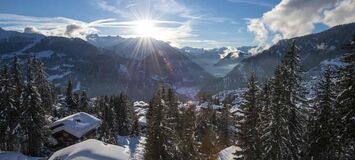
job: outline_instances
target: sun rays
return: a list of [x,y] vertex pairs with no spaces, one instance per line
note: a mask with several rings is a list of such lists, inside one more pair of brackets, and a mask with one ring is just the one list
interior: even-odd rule
[[159,29],[154,22],[155,21],[149,20],[142,20],[138,21],[135,22],[137,22],[135,26],[134,25],[134,30],[137,35],[137,36],[145,38],[147,37],[154,38],[156,38],[157,40],[158,36],[157,36],[159,33]]

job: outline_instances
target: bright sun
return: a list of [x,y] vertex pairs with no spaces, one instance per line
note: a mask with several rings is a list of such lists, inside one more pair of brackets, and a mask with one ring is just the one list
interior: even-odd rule
[[158,37],[159,33],[159,28],[155,25],[154,21],[150,20],[139,20],[141,21],[137,21],[137,23],[134,27],[134,30],[136,34],[140,37],[150,37],[154,38]]

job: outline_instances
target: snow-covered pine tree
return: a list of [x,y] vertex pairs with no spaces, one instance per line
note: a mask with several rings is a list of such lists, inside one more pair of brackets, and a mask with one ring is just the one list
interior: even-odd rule
[[89,99],[87,94],[86,91],[82,91],[81,96],[80,94],[79,106],[79,110],[83,112],[89,112]]
[[261,107],[259,103],[259,94],[260,90],[257,82],[255,74],[252,74],[248,82],[247,91],[243,94],[242,99],[243,99],[242,103],[239,108],[241,113],[240,118],[236,123],[236,127],[238,128],[237,137],[237,145],[242,150],[238,150],[235,152],[236,158],[234,159],[253,160],[261,159],[262,157],[263,150],[260,138],[261,136],[260,126],[261,124]]
[[4,71],[5,67],[2,67],[0,71],[1,76],[0,77],[0,150],[6,150],[6,140],[5,136],[6,128],[6,123],[4,110],[5,108],[4,94],[5,92],[4,88],[5,78],[4,73],[7,73]]
[[262,145],[263,151],[263,159],[267,153],[266,154],[266,149],[268,144],[266,143],[268,138],[270,138],[269,136],[271,132],[270,123],[271,121],[272,123],[272,113],[271,106],[272,102],[271,87],[270,80],[268,80],[264,83],[260,96],[260,100],[259,102],[261,106],[261,124],[259,129],[260,131],[261,136],[260,139],[263,146]]
[[118,97],[115,98],[114,103],[113,110],[115,114],[115,118],[116,132],[121,136],[127,136],[129,133],[129,129],[128,112],[128,108],[129,102],[127,96],[126,96],[121,93]]
[[216,110],[213,109],[211,105],[209,105],[207,109],[200,110],[196,117],[196,121],[197,127],[195,132],[197,139],[198,143],[197,148],[198,146],[199,157],[202,159],[209,159],[207,160],[215,159],[217,158],[217,154],[222,148],[222,147],[218,145],[218,140],[217,138],[218,136],[215,130],[217,130],[217,126],[215,126],[212,122],[215,117],[214,117],[216,114]]
[[133,121],[131,129],[130,136],[135,137],[141,136],[140,135],[140,130],[139,119],[138,115],[134,114],[133,117]]
[[7,146],[8,150],[15,151],[19,149],[21,141],[20,143],[21,136],[19,124],[21,119],[15,117],[21,117],[23,96],[23,82],[22,77],[21,66],[17,57],[15,56],[13,61],[12,64],[10,76],[11,89],[11,94],[13,98],[14,102],[14,105],[11,111],[12,112],[7,113],[10,118],[11,116],[11,120],[7,122],[8,124],[8,139]]
[[74,100],[73,91],[72,81],[70,80],[68,80],[66,91],[66,95],[65,99],[66,105],[69,111],[70,112],[66,114],[75,113],[77,110],[76,105]]
[[147,160],[162,160],[166,159],[168,154],[163,145],[164,137],[162,137],[161,127],[161,123],[164,115],[163,114],[163,106],[161,102],[162,100],[162,92],[160,88],[155,94],[149,105],[149,108],[146,116],[148,125],[147,136],[145,147],[144,159]]
[[329,65],[323,74],[323,76],[319,83],[317,96],[315,100],[315,112],[314,116],[315,116],[313,123],[313,127],[309,135],[311,140],[312,140],[310,145],[307,157],[311,159],[338,159],[341,157],[337,157],[339,145],[337,128],[339,121],[337,118],[338,112],[335,106],[336,103],[335,100],[336,93],[332,75],[334,75]]
[[28,63],[27,80],[27,86],[24,95],[24,108],[22,116],[24,121],[22,123],[25,131],[26,137],[26,153],[32,156],[37,156],[41,155],[41,150],[42,152],[44,148],[44,144],[47,139],[46,135],[48,128],[44,127],[46,126],[45,112],[41,104],[42,102],[41,97],[38,91],[34,81],[33,69],[34,67],[33,60],[29,59]]
[[302,71],[300,61],[299,49],[296,46],[294,41],[289,50],[285,55],[282,61],[281,69],[281,73],[284,78],[284,88],[285,104],[288,111],[287,122],[287,126],[288,132],[287,139],[289,140],[288,147],[289,151],[287,159],[291,159],[295,160],[300,159],[300,155],[301,147],[303,142],[302,137],[303,137],[304,121],[304,115],[302,112],[305,108],[301,108],[305,102],[303,92],[303,88],[301,83],[302,81]]
[[181,140],[177,133],[178,126],[180,118],[177,101],[173,89],[169,88],[165,88],[164,91],[166,91],[166,92],[162,94],[165,94],[165,99],[163,102],[164,110],[164,118],[162,122],[162,131],[164,135],[166,138],[164,141],[164,146],[165,146],[170,158],[175,159],[176,159],[180,158],[181,154],[179,147],[175,144],[179,144]]
[[24,88],[21,69],[21,65],[16,55],[12,63],[11,74],[11,80],[13,83],[16,91],[15,92],[15,105],[16,109],[20,110],[22,103],[22,98],[23,88]]
[[199,135],[198,134],[199,144],[199,152],[201,159],[208,160],[214,160],[217,158],[217,154],[219,150],[220,152],[221,147],[218,146],[218,142],[217,138],[218,136],[214,129],[212,128],[215,128],[211,125],[207,123],[204,124],[207,124],[204,128],[203,134]]
[[114,123],[113,121],[114,119],[114,113],[111,106],[109,104],[109,98],[106,96],[102,97],[101,97],[97,100],[100,101],[96,104],[99,104],[100,112],[100,117],[102,120],[102,124],[100,130],[101,130],[100,135],[100,139],[105,142],[110,143],[115,143],[115,137],[113,129]]
[[231,144],[231,136],[232,134],[230,129],[231,121],[232,121],[231,119],[230,108],[230,104],[224,104],[223,106],[222,113],[219,119],[218,123],[219,137],[218,141],[220,147],[221,146],[223,148],[229,147]]
[[188,107],[183,109],[182,120],[182,127],[183,129],[180,146],[181,150],[181,160],[185,160],[187,159],[192,160],[196,160],[201,159],[201,158],[198,151],[198,147],[199,145],[197,140],[196,129],[196,115],[195,106],[186,106]]
[[262,107],[261,114],[261,121],[264,122],[269,122],[271,115],[270,109],[271,107],[271,95],[270,80],[267,80],[263,85],[262,90],[260,96],[260,103]]
[[270,109],[267,114],[271,117],[263,121],[262,131],[263,135],[261,137],[263,142],[264,154],[263,159],[270,160],[282,160],[287,159],[287,155],[289,152],[288,146],[287,131],[287,121],[288,111],[286,107],[285,107],[283,78],[281,74],[281,70],[278,66],[270,82],[271,98],[271,104]]
[[1,88],[0,92],[1,92],[0,102],[1,108],[0,112],[1,138],[0,137],[1,143],[1,149],[6,150],[12,150],[10,135],[10,128],[12,128],[17,121],[17,118],[14,117],[13,114],[15,110],[15,101],[13,95],[15,93],[15,89],[10,80],[10,76],[7,65],[4,65],[1,75]]
[[340,111],[339,117],[341,118],[340,129],[340,133],[339,137],[341,138],[342,148],[342,152],[343,156],[342,159],[351,159],[355,158],[355,106],[355,65],[355,35],[353,35],[352,41],[344,47],[348,52],[341,60],[346,64],[344,68],[339,69],[338,85],[340,89],[340,93],[338,94],[336,99],[338,107]]
[[34,81],[35,85],[38,86],[38,92],[40,93],[42,101],[42,106],[48,114],[49,113],[52,111],[52,106],[54,102],[55,99],[53,93],[53,87],[51,83],[48,79],[48,75],[47,74],[44,70],[43,63],[40,59],[35,58],[33,64],[34,62],[34,76],[35,74]]

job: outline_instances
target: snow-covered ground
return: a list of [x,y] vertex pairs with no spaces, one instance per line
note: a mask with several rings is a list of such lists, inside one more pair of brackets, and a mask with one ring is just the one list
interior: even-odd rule
[[224,149],[218,153],[218,160],[233,160],[236,156],[234,154],[238,148],[239,151],[240,149],[240,148],[235,146],[231,146],[229,147]]
[[139,137],[121,136],[117,136],[117,138],[116,140],[118,145],[124,148],[126,153],[128,153],[130,158],[128,159],[133,160],[141,160],[143,159],[144,149],[144,145],[146,138],[144,137]]
[[90,139],[79,143],[78,143],[60,150],[54,153],[49,159],[50,160],[128,160],[129,158],[129,154],[124,150],[126,149],[120,146],[109,144],[94,139]]

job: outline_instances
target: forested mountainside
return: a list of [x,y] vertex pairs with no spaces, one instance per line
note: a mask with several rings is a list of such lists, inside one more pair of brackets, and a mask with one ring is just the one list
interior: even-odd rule
[[[355,26],[354,22],[349,24],[339,25],[322,32],[294,38],[279,41],[279,42],[268,49],[254,56],[245,59],[224,77],[211,82],[202,88],[201,92],[215,93],[219,91],[231,89],[235,89],[246,86],[247,79],[253,73],[257,74],[260,81],[263,82],[272,75],[276,67],[280,64],[283,57],[286,53],[290,44],[295,43],[300,49],[300,57],[303,71],[306,72],[312,70],[313,74],[319,75],[319,68],[320,64],[325,61],[338,58],[346,53],[347,51],[342,49],[343,44],[350,42],[353,34],[355,34]],[[315,68],[318,72],[314,72]]]
[[[33,56],[41,59],[44,63],[45,69],[49,75],[49,80],[53,82],[57,87],[64,87],[69,79],[73,80],[76,90],[87,90],[89,95],[93,96],[125,92],[130,96],[139,99],[146,99],[151,97],[155,88],[162,84],[168,84],[175,88],[183,97],[192,96],[186,94],[185,90],[194,90],[195,95],[200,85],[214,78],[210,74],[189,59],[167,43],[151,39],[138,38],[134,39],[124,39],[110,48],[99,48],[81,39],[77,38],[54,37],[52,36],[47,37],[39,34],[32,34],[1,30],[0,48],[1,48],[0,54],[2,62],[7,63],[16,55],[21,61],[21,63],[26,63],[27,58]],[[143,47],[137,49],[143,40],[150,45],[149,52]],[[141,56],[141,58],[136,57]]]

